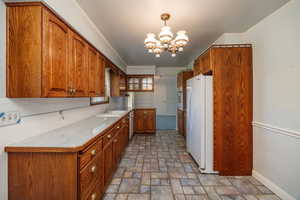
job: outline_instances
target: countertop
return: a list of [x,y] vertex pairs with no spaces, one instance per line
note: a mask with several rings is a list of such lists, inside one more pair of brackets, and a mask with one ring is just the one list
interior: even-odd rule
[[130,112],[133,109],[129,109],[121,111],[112,111],[105,113],[100,113],[91,117],[82,120],[72,124],[47,132],[37,136],[32,137],[17,143],[9,145],[5,148],[9,152],[11,148],[19,148],[17,147],[24,148],[75,148],[80,147],[86,144],[90,140],[100,135],[108,128]]

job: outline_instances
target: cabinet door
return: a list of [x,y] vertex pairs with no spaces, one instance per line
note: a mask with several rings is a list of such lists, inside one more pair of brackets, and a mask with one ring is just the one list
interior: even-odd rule
[[144,115],[143,110],[135,110],[134,118],[134,122],[135,132],[143,132],[144,130]]
[[114,97],[120,96],[120,74],[116,71],[111,70],[110,74],[111,82],[110,80],[111,84],[110,86],[111,88],[111,96]]
[[155,130],[155,119],[156,121],[155,111],[153,110],[144,110],[144,128],[145,132],[154,132]]
[[105,96],[105,63],[103,57],[100,55],[98,55],[98,61],[97,66],[95,70],[95,90],[96,96]]
[[201,74],[199,73],[201,73],[200,66],[200,58],[197,58],[194,62],[194,68],[193,66],[194,76]]
[[92,96],[97,96],[96,93],[96,79],[98,70],[97,70],[99,65],[98,60],[99,62],[97,51],[91,47],[88,47],[87,53],[88,55],[88,62],[89,76],[88,80],[89,86],[89,96],[94,97]]
[[64,97],[68,96],[68,73],[69,49],[69,37],[70,31],[68,27],[60,20],[44,8],[43,23],[43,75],[42,82],[43,80],[42,88],[44,97]]
[[105,146],[103,151],[104,165],[104,185],[110,184],[109,183],[110,179],[113,172],[114,164],[113,146],[113,142],[111,142]]
[[87,48],[86,43],[80,36],[75,33],[71,33],[71,51],[69,72],[70,76],[70,86],[74,91],[72,94],[73,96],[80,97],[88,96],[87,93],[88,84],[87,83],[88,76],[87,57]]
[[183,131],[182,122],[183,120],[182,115],[182,111],[178,109],[177,112],[177,122],[178,130],[179,134],[183,135]]
[[122,132],[120,131],[117,132],[113,140],[114,157],[114,166],[115,168],[118,164],[121,158],[122,153],[123,149],[122,142]]

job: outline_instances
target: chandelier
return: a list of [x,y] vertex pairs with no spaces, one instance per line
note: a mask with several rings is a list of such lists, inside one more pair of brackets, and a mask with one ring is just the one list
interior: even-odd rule
[[177,35],[174,39],[174,36],[169,26],[167,26],[167,22],[170,18],[170,14],[166,13],[165,13],[161,15],[161,20],[164,21],[164,25],[161,29],[161,31],[158,36],[158,39],[156,39],[156,35],[153,33],[148,33],[146,38],[144,42],[145,46],[148,50],[149,53],[153,53],[156,57],[160,57],[160,55],[163,51],[170,52],[173,58],[174,57],[175,57],[178,52],[182,52],[183,51],[183,47],[186,46],[189,40],[187,34],[186,36],[186,31],[182,30],[177,32]]

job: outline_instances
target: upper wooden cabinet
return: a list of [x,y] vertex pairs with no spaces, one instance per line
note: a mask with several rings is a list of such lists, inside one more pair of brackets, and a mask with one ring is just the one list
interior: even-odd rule
[[104,91],[105,85],[104,80],[105,82],[104,71],[104,60],[101,55],[99,55],[97,51],[93,48],[92,47],[88,47],[87,53],[88,57],[88,62],[89,76],[88,80],[89,86],[88,85],[89,91],[89,96],[93,97],[100,96],[104,96]]
[[7,97],[14,98],[29,98],[52,97],[92,97],[105,95],[105,89],[104,56],[73,29],[70,27],[45,6],[41,3],[35,2],[30,2],[26,3],[7,3],[7,87]]
[[110,90],[111,94],[109,94],[113,97],[121,96],[120,85],[120,73],[118,71],[112,70],[110,72]]
[[70,78],[68,83],[67,84],[69,88],[69,90],[74,90],[68,94],[73,96],[80,97],[89,96],[88,93],[88,82],[85,80],[88,80],[89,76],[88,77],[89,72],[87,56],[87,44],[80,36],[73,32],[72,31],[70,38],[70,45],[71,55],[69,58],[70,60],[69,71],[68,73]]
[[[70,76],[68,72],[69,68],[69,53],[71,49],[69,41],[70,35],[71,34],[69,28],[60,20],[47,10],[43,8],[43,41],[42,45],[43,47],[42,54],[43,58],[42,73],[42,87],[43,91],[42,96],[47,97],[51,96],[54,97],[61,97],[68,96],[69,88],[68,90]],[[39,56],[37,55],[28,55],[31,56]]]
[[152,75],[128,75],[127,78],[127,89],[128,91],[143,92],[153,92],[154,90],[154,76]]
[[204,74],[208,74],[209,73],[213,70],[212,65],[212,60],[211,62],[212,57],[211,53],[211,49],[206,50],[201,56],[196,59],[194,63],[194,75]]

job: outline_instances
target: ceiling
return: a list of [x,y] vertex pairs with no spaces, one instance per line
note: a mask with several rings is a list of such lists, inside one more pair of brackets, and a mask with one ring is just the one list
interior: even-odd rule
[[[193,55],[205,49],[221,35],[224,33],[234,33],[243,32],[264,18],[289,1],[290,0],[77,0],[80,5],[114,48],[128,65],[146,65],[169,66],[184,66],[191,60]],[[187,30],[190,42],[183,52],[173,59],[168,53],[163,53],[160,58],[155,58],[153,54],[148,54],[143,43],[147,33],[152,32],[156,34],[159,33],[162,23],[160,19],[160,14],[166,12],[171,13],[171,18],[168,23],[175,34],[178,30]]]

